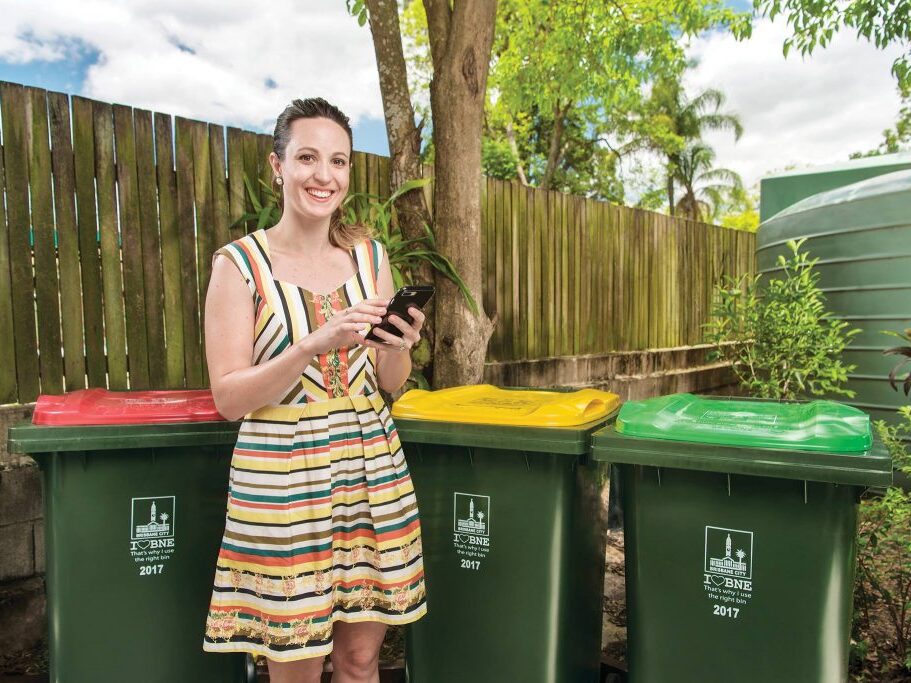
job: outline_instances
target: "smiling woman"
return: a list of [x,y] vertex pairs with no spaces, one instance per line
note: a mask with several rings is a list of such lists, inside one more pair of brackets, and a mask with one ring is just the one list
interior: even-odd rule
[[206,348],[215,406],[228,419],[244,417],[232,461],[225,530],[218,558],[203,648],[213,652],[248,652],[266,657],[273,683],[319,681],[324,656],[331,653],[335,674],[353,682],[376,680],[379,649],[388,624],[405,624],[419,619],[426,611],[420,523],[410,476],[393,422],[378,390],[398,390],[411,370],[408,349],[419,340],[423,314],[411,308],[412,325],[392,316],[401,338],[378,329],[379,342],[363,338],[367,327],[380,322],[393,289],[390,267],[380,243],[370,238],[367,228],[342,222],[340,207],[348,191],[352,137],[347,117],[323,99],[296,100],[278,117],[269,161],[282,198],[282,217],[272,229],[259,230],[217,250],[206,300]]

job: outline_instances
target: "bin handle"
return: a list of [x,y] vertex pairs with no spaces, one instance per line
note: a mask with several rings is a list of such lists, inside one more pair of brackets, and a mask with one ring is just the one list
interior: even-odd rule
[[596,414],[603,413],[606,403],[603,399],[594,397],[580,396],[574,403],[574,408],[585,417]]

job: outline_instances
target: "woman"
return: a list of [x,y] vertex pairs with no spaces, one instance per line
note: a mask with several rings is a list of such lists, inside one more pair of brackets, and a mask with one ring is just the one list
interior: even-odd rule
[[335,683],[378,682],[378,655],[387,625],[417,621],[426,612],[419,518],[413,490],[395,428],[378,390],[394,391],[401,387],[412,369],[408,351],[418,340],[424,316],[412,307],[413,324],[391,317],[402,337],[377,330],[384,344],[364,339],[364,331],[381,320],[393,291],[391,271],[381,245],[362,227],[342,224],[340,207],[348,189],[353,137],[347,117],[334,106],[318,98],[294,101],[277,119],[270,164],[283,201],[283,217],[273,228],[254,232],[216,251],[205,307],[206,351],[213,395],[219,412],[230,421],[244,417],[232,460],[225,530],[217,565],[203,649],[216,652],[246,652],[266,656],[272,683],[311,683],[319,680],[324,656],[331,653]]

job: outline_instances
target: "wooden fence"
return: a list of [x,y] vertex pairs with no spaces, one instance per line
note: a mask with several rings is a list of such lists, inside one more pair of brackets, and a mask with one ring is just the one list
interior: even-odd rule
[[651,212],[560,193],[523,187],[519,184],[487,179],[484,204],[485,310],[499,313],[498,325],[488,348],[488,359],[502,361],[692,345],[703,342],[702,325],[708,321],[714,286],[724,274],[734,276],[754,270],[755,235]]
[[[242,178],[270,178],[266,161],[272,136],[0,82],[0,191],[6,198],[0,205],[0,403],[28,403],[38,395],[94,386],[122,389],[202,387],[208,385],[200,315],[213,251],[253,226],[233,225],[250,206]],[[753,269],[753,235],[488,179],[484,199],[485,309],[498,313],[500,321],[488,354],[494,361],[698,343],[716,277]],[[356,152],[352,170],[352,190],[388,196],[388,159]]]

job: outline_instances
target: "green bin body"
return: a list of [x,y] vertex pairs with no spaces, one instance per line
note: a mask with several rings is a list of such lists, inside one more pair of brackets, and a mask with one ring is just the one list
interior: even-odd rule
[[245,683],[252,680],[252,664],[244,654],[214,654],[202,652],[206,617],[214,579],[215,562],[224,529],[230,462],[238,426],[228,422],[198,422],[177,424],[65,427],[24,424],[9,429],[10,451],[32,455],[43,471],[45,508],[46,570],[49,627],[50,677],[51,683],[178,683]]
[[[413,683],[505,683],[593,683],[599,680],[604,564],[604,510],[599,493],[607,472],[590,459],[590,435],[612,417],[575,427],[541,428],[451,423],[395,418],[412,476],[420,510],[429,614],[409,627],[406,648],[407,680]],[[473,531],[468,524],[481,510],[486,527]]]
[[[667,683],[671,681],[710,683],[845,683],[851,621],[858,497],[868,486],[887,486],[891,479],[891,462],[884,450],[870,441],[868,416],[853,408],[825,401],[802,404],[674,396],[627,404],[632,419],[625,423],[623,409],[616,424],[593,435],[593,458],[618,465],[624,507],[629,683]],[[687,416],[703,421],[699,429],[689,429]]]

